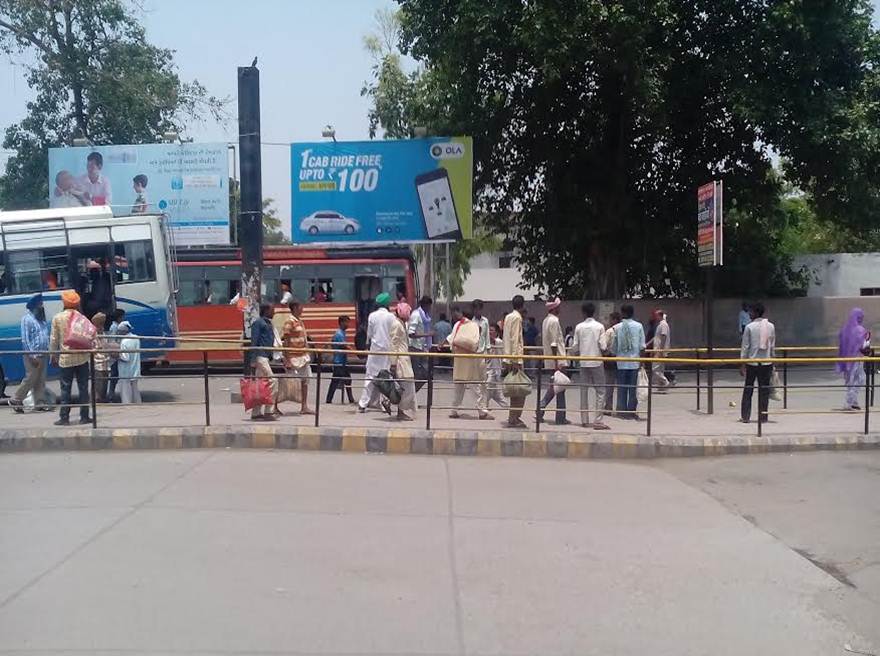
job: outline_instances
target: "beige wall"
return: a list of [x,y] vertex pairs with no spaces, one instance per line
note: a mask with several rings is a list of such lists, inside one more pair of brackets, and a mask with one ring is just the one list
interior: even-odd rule
[[[861,307],[866,313],[866,325],[876,336],[880,330],[880,297],[771,299],[764,302],[766,309],[765,316],[776,325],[778,345],[797,345],[818,346],[836,345],[838,332],[853,307]],[[637,320],[647,323],[652,309],[658,307],[667,312],[672,332],[673,347],[703,345],[702,301],[695,299],[682,300],[631,300]],[[720,299],[715,301],[714,337],[716,346],[735,346],[739,344],[737,321],[741,301],[736,299]],[[560,316],[563,326],[573,326],[581,320],[580,301],[565,301]],[[509,302],[486,302],[485,315],[493,322],[503,317],[511,308]],[[535,315],[538,326],[547,314],[543,303],[526,302],[527,313]],[[619,308],[621,301],[594,301],[602,316],[596,317],[605,323],[608,308]]]

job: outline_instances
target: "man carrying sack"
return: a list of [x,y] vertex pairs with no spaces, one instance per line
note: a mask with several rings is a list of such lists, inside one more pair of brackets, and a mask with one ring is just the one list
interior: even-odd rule
[[60,368],[60,386],[61,390],[59,419],[54,424],[60,426],[69,425],[70,407],[73,383],[76,380],[80,409],[80,424],[91,424],[89,413],[89,382],[90,378],[89,361],[89,351],[93,346],[97,333],[93,324],[80,311],[80,297],[75,291],[69,290],[61,294],[63,310],[54,316],[51,323],[50,351],[54,352],[50,360]]
[[[494,418],[488,412],[488,403],[486,391],[485,370],[485,360],[481,358],[463,357],[455,357],[453,363],[453,376],[454,388],[453,409],[450,414],[450,418],[460,418],[458,410],[463,402],[465,391],[468,387],[472,388],[475,396],[479,420],[490,420]],[[473,321],[473,313],[466,308],[462,313],[462,318],[457,322],[448,338],[453,354],[464,354],[471,355],[476,354],[480,346],[481,338],[480,323]]]

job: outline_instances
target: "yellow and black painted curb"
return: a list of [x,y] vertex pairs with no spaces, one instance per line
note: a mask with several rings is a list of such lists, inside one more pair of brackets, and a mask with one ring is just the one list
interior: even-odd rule
[[10,430],[0,432],[0,452],[10,452],[94,450],[241,448],[404,454],[596,459],[610,458],[614,459],[710,456],[780,452],[871,449],[880,448],[880,434],[791,435],[762,437],[653,437],[583,433],[547,433],[484,431],[467,431],[261,426],[257,427],[214,426],[174,428],[98,429]]

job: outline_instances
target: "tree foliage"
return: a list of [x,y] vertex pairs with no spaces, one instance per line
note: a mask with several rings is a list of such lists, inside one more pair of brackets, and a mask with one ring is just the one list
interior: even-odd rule
[[785,174],[828,221],[857,230],[876,229],[878,212],[880,51],[868,1],[794,2],[787,0],[548,0],[544,2],[511,2],[507,0],[445,0],[400,0],[401,49],[418,63],[418,77],[397,75],[387,57],[376,73],[384,92],[373,95],[375,111],[395,132],[421,122],[436,131],[475,136],[475,185],[479,209],[516,245],[525,280],[557,293],[612,298],[627,293],[674,295],[691,293],[701,286],[694,245],[697,185],[723,178],[728,218],[739,227],[727,231],[725,265],[716,280],[722,294],[786,293],[798,280],[786,262],[778,219],[791,216],[780,201],[784,183],[772,168],[774,152],[785,160]]
[[[384,138],[403,139],[414,138],[417,125],[427,128],[436,134],[445,134],[442,122],[430,120],[434,116],[426,104],[434,98],[429,88],[432,79],[430,72],[419,66],[408,72],[404,70],[403,58],[398,48],[400,37],[399,13],[389,9],[379,9],[375,15],[375,30],[364,37],[364,47],[373,60],[373,79],[362,87],[361,95],[370,98],[372,104],[368,114],[370,138],[375,138],[381,128]],[[502,241],[484,227],[485,220],[474,213],[474,237],[451,245],[448,270],[444,250],[434,245],[433,271],[428,270],[428,245],[415,247],[414,252],[416,258],[425,268],[425,279],[422,284],[423,292],[430,295],[442,294],[444,298],[459,298],[463,292],[464,282],[470,274],[470,259],[480,253],[498,250]]]
[[48,196],[47,147],[69,144],[73,137],[84,137],[97,144],[122,143],[151,143],[169,129],[183,134],[187,125],[204,117],[223,118],[225,100],[212,97],[200,83],[180,81],[171,50],[150,46],[137,19],[138,6],[125,0],[0,0],[0,50],[24,63],[27,82],[36,94],[23,121],[7,128],[2,147],[17,151],[7,162],[5,175],[0,180],[0,207],[25,208],[45,206]]

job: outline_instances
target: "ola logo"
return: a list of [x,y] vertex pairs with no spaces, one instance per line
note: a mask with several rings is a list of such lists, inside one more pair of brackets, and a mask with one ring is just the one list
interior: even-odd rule
[[454,142],[443,142],[430,145],[430,154],[433,159],[455,159],[463,157],[464,155],[465,148],[463,144]]

